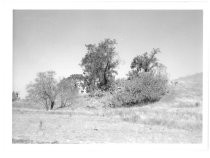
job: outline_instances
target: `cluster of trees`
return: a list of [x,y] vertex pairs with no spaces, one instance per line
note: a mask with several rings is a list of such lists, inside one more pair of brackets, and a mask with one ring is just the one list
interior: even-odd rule
[[45,72],[42,72],[38,73],[36,78],[34,82],[29,84],[27,87],[27,90],[28,94],[27,99],[33,100],[35,102],[39,103],[44,106],[46,110],[53,109],[56,102],[60,101],[60,106],[63,107],[69,104],[70,104],[72,98],[73,98],[77,95],[79,91],[79,87],[78,80],[80,80],[81,75],[77,74],[71,76],[67,78],[63,78],[59,83],[55,78],[55,72],[53,71],[49,71]]
[[[82,59],[80,64],[83,70],[83,74],[74,74],[67,78],[62,79],[60,82],[56,81],[55,76],[55,72],[51,71],[38,73],[35,81],[27,86],[28,98],[33,100],[39,102],[44,105],[47,110],[52,109],[58,99],[62,108],[71,102],[70,101],[78,94],[79,88],[77,87],[81,87],[87,91],[88,93],[99,90],[102,91],[107,91],[111,90],[116,83],[115,77],[117,73],[116,69],[119,63],[118,55],[116,51],[116,40],[106,39],[98,44],[93,44],[85,45],[87,49],[87,53],[85,55]],[[144,73],[150,72],[153,74],[160,72],[164,67],[158,60],[156,56],[161,51],[158,49],[154,49],[149,53],[145,53],[141,55],[136,56],[133,60],[130,67],[132,71],[129,71],[128,76],[126,80],[132,80],[140,77]]]
[[141,55],[136,56],[132,61],[130,67],[131,69],[127,75],[127,79],[119,81],[118,82],[117,84],[120,90],[119,90],[115,93],[114,94],[112,100],[112,106],[116,107],[117,106],[130,106],[138,104],[140,105],[143,104],[150,102],[154,102],[159,100],[163,97],[162,96],[166,94],[168,90],[168,80],[165,66],[159,62],[156,56],[159,52],[160,54],[160,49],[156,48],[158,49],[153,49],[150,53],[146,52]]

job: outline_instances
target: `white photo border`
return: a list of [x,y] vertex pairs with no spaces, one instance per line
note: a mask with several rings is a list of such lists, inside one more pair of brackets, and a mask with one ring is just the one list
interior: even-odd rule
[[[1,122],[4,126],[1,134],[3,142],[1,149],[9,155],[13,153],[15,157],[16,154],[29,155],[33,157],[37,156],[37,154],[42,153],[41,155],[46,157],[61,157],[67,154],[75,157],[83,153],[83,157],[88,155],[85,154],[89,153],[98,157],[107,157],[110,152],[113,157],[127,157],[152,155],[153,156],[159,156],[163,157],[162,152],[171,152],[174,154],[169,156],[175,157],[179,152],[184,153],[183,156],[188,157],[186,151],[191,152],[190,157],[197,156],[202,157],[200,152],[209,152],[209,56],[210,48],[209,44],[210,38],[210,26],[209,22],[210,16],[210,9],[208,1],[187,1],[183,2],[179,1],[174,1],[170,2],[162,1],[139,2],[135,1],[130,2],[126,1],[99,1],[101,2],[93,1],[69,1],[71,2],[63,1],[31,1],[5,1],[1,7],[0,15],[2,20],[1,29],[1,43],[3,47],[1,51],[1,59],[3,59],[1,67],[2,73],[1,81],[3,90],[0,95],[3,99],[1,115]],[[31,10],[81,10],[93,10],[91,9],[104,10],[203,10],[203,143],[201,144],[65,144],[53,145],[41,144],[43,145],[35,144],[31,145],[21,144],[12,144],[12,104],[11,100],[12,84],[12,60],[13,22],[13,10],[26,10],[24,9]]]

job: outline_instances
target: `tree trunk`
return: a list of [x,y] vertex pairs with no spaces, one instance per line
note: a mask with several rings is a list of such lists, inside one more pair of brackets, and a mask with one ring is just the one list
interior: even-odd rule
[[54,106],[54,101],[51,101],[51,105],[50,109],[52,110]]
[[109,62],[107,62],[105,69],[103,73],[103,79],[101,83],[101,87],[104,87],[106,89],[108,88],[106,87],[108,82],[107,75],[108,68],[109,64]]
[[106,74],[107,72],[105,70],[104,77],[104,84],[106,87],[107,83],[108,83]]

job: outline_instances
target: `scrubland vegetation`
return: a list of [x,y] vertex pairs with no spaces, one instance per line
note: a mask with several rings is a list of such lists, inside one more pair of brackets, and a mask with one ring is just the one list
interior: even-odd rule
[[55,72],[51,71],[38,73],[36,79],[27,86],[28,95],[25,100],[13,100],[13,143],[97,143],[112,142],[117,143],[124,142],[147,143],[202,143],[202,74],[198,74],[187,78],[183,78],[170,82],[167,76],[166,67],[158,61],[157,56],[160,52],[160,49],[154,49],[149,53],[141,54],[134,58],[132,62],[126,78],[116,79],[115,77],[117,73],[116,69],[119,63],[119,57],[115,49],[116,40],[105,39],[97,45],[93,44],[86,45],[87,51],[80,64],[83,70],[83,74],[73,74],[59,81],[55,79]]

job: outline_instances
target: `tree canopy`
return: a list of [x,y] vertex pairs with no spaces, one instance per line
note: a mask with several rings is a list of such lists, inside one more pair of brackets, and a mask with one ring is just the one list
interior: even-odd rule
[[28,96],[27,97],[35,101],[40,103],[45,106],[46,110],[53,109],[55,102],[56,96],[58,92],[57,89],[57,83],[54,77],[55,76],[55,72],[53,71],[49,71],[45,72],[41,72],[37,74],[37,77],[36,77],[34,82],[29,84],[27,87]]
[[58,86],[58,92],[59,96],[58,98],[60,101],[61,107],[65,107],[66,105],[70,104],[74,97],[76,97],[77,94],[78,96],[78,87],[76,81],[77,80],[73,77],[67,77],[69,78],[64,78],[58,83],[57,88]]
[[142,72],[148,72],[153,71],[155,68],[162,67],[164,66],[160,63],[159,62],[156,56],[159,52],[160,54],[160,50],[158,47],[157,49],[153,49],[150,53],[145,52],[144,54],[136,56],[132,61],[130,68],[133,70],[128,73],[129,78],[132,78],[132,76],[137,76]]
[[118,65],[119,63],[118,59],[116,59],[117,54],[115,49],[116,49],[115,45],[117,45],[116,40],[106,39],[105,40],[101,42],[97,45],[93,44],[86,45],[87,51],[87,52],[82,60],[81,65],[83,69],[84,79],[88,92],[96,89],[107,90],[109,89],[112,81],[113,81],[114,77],[117,72],[115,69]]

